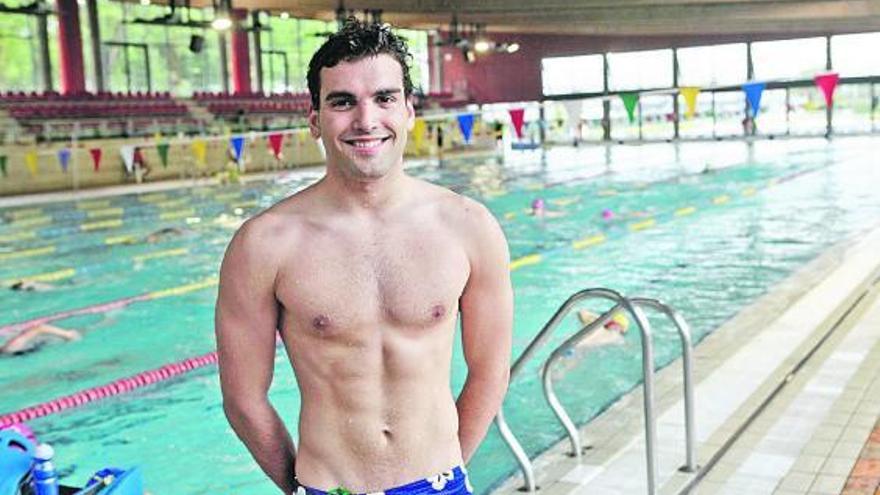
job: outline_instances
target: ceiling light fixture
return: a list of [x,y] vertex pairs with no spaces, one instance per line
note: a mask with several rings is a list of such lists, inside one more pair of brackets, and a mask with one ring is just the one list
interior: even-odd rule
[[231,19],[225,14],[219,14],[216,18],[212,20],[211,25],[212,28],[218,31],[224,31],[230,29],[232,25]]

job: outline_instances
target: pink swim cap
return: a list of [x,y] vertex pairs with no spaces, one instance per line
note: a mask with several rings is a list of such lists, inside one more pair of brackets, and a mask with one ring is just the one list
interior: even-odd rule
[[605,208],[607,209],[603,209],[601,215],[603,219],[608,220],[612,219],[614,217],[614,213],[611,209]]
[[532,209],[543,209],[545,206],[545,202],[543,198],[538,198],[532,201],[531,205]]

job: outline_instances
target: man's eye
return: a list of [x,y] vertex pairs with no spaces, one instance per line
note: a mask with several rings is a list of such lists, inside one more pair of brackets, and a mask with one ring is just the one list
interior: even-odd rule
[[351,100],[345,100],[341,99],[339,100],[333,100],[330,104],[332,108],[341,109],[352,107],[353,103]]
[[392,95],[378,95],[377,98],[378,103],[385,104],[392,103],[396,100],[394,96]]

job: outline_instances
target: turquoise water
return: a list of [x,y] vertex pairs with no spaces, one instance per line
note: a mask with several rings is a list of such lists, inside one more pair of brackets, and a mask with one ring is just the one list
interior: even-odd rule
[[[508,236],[513,259],[541,251],[543,260],[512,272],[516,301],[514,353],[518,354],[570,293],[586,287],[607,286],[627,294],[659,297],[684,313],[698,340],[831,245],[873,226],[880,220],[880,172],[874,153],[880,139],[862,139],[736,143],[700,143],[560,149],[510,154],[501,166],[497,160],[450,160],[441,167],[415,167],[411,172],[480,200],[496,214]],[[19,222],[0,223],[0,254],[53,245],[54,254],[0,260],[0,280],[76,267],[74,277],[58,281],[56,290],[43,293],[5,292],[0,300],[0,326],[59,311],[196,282],[215,275],[236,218],[243,218],[310,183],[316,177],[291,175],[280,181],[252,183],[234,188],[205,188],[171,191],[163,198],[130,195],[111,198],[109,207],[123,208],[123,227],[80,233],[85,214],[71,202],[41,206],[50,224],[24,226]],[[212,491],[248,494],[269,493],[273,489],[226,424],[220,405],[216,368],[209,367],[170,381],[31,422],[40,438],[56,446],[57,461],[66,482],[76,485],[102,466],[140,464],[149,490],[154,493],[194,494]],[[212,350],[214,287],[177,296],[136,303],[108,314],[83,316],[57,322],[60,326],[85,330],[82,341],[45,347],[38,353],[0,360],[0,412],[10,411]],[[577,421],[587,421],[637,384],[640,376],[638,336],[630,331],[624,345],[599,349],[568,369],[557,385],[561,398]],[[513,383],[504,406],[509,422],[530,453],[538,453],[562,437],[563,431],[543,401],[538,378],[539,358]],[[484,492],[517,468],[494,428],[469,466],[477,489]],[[279,352],[271,398],[293,432],[299,399],[289,364]],[[168,226],[186,227],[184,235],[159,242],[106,245],[107,238],[131,235],[139,242],[151,231]],[[667,363],[677,356],[678,344],[671,329],[657,320],[657,364]],[[538,196],[561,216],[538,220],[522,212]],[[581,251],[570,248],[571,241],[595,234],[605,234],[607,241]],[[455,391],[464,382],[464,363],[457,348],[452,379]],[[140,255],[186,249],[185,254],[137,260]],[[654,227],[634,232],[631,223],[656,218]],[[36,239],[8,240],[33,229]],[[676,209],[696,206],[691,215],[675,216]],[[603,208],[615,212],[611,222],[601,218]],[[162,220],[168,211],[181,213],[181,219]],[[730,201],[716,205],[713,200],[726,194]]]

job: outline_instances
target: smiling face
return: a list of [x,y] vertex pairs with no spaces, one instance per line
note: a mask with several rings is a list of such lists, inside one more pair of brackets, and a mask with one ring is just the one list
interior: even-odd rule
[[309,115],[309,122],[313,137],[321,138],[327,153],[327,167],[347,178],[357,180],[369,180],[384,177],[391,169],[400,169],[408,132],[414,124],[414,111],[411,101],[404,94],[402,70],[400,64],[392,57],[386,54],[379,54],[321,69],[320,76],[320,110],[312,109]]

